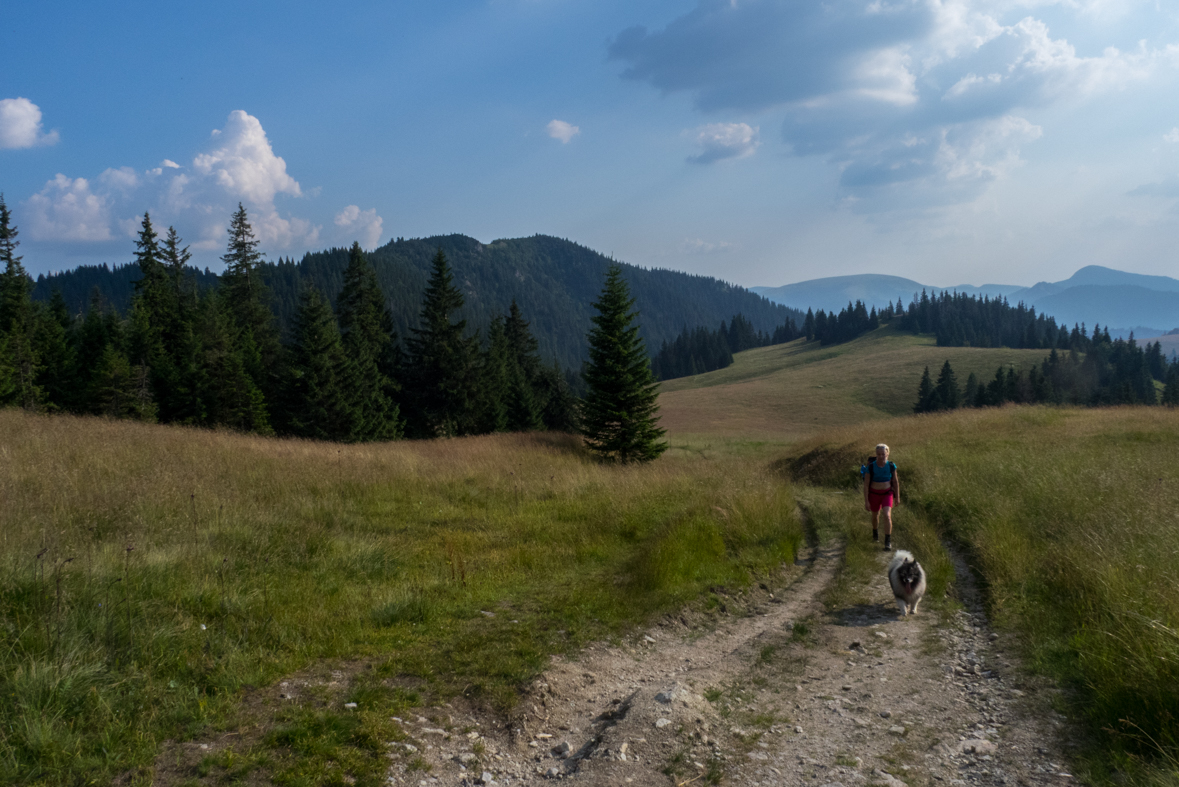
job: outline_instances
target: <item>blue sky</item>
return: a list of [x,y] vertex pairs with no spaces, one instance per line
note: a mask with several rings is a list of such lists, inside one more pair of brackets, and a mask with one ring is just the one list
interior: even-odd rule
[[460,232],[484,241],[542,233],[565,237],[631,263],[717,276],[743,285],[774,285],[831,275],[886,272],[937,285],[1058,281],[1088,263],[1153,274],[1179,275],[1179,7],[1152,0],[664,0],[639,4],[597,0],[492,0],[421,3],[70,3],[47,0],[6,8],[5,66],[0,71],[0,188],[16,217],[27,268],[35,273],[93,262],[130,262],[137,220],[147,209],[158,226],[175,225],[201,265],[217,267],[231,210],[244,202],[270,259],[357,241],[370,248],[394,238]]

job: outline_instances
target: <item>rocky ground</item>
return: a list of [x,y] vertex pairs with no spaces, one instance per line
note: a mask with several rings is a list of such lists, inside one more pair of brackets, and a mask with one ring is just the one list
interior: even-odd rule
[[821,595],[834,576],[840,557],[836,549],[815,550],[778,586],[730,599],[719,622],[684,616],[666,620],[623,643],[590,647],[573,660],[557,661],[532,688],[515,719],[494,718],[451,703],[399,721],[410,739],[393,745],[388,783],[398,785],[515,785],[567,780],[586,785],[867,785],[1033,785],[1069,783],[1063,718],[1051,711],[1051,689],[1022,675],[1003,637],[991,632],[961,569],[958,583],[966,608],[940,615],[926,607],[917,616],[901,617],[884,577],[889,555],[881,552],[880,569],[864,591],[871,603],[839,608],[826,608]]

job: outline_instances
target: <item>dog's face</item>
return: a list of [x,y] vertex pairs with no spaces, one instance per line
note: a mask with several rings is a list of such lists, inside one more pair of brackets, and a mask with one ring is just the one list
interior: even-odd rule
[[919,564],[913,560],[907,560],[896,570],[896,577],[907,593],[912,593],[922,579],[922,570]]

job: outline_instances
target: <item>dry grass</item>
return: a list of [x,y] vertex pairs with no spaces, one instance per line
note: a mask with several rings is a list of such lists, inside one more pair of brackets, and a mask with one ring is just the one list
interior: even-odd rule
[[885,437],[899,466],[907,500],[966,548],[983,579],[994,621],[1021,634],[1030,664],[1071,688],[1071,711],[1086,724],[1091,736],[1087,765],[1091,779],[1111,777],[1172,784],[1179,765],[1179,520],[1176,516],[1174,490],[1179,487],[1179,411],[1163,408],[1063,409],[1040,407],[1010,407],[896,419],[836,430],[794,450],[801,454],[822,444],[836,451],[848,445],[867,447]]
[[[741,584],[791,561],[802,536],[789,488],[737,459],[668,458],[644,467],[613,467],[588,459],[576,439],[560,435],[509,435],[418,443],[346,446],[68,417],[40,417],[0,410],[0,635],[0,688],[9,700],[0,707],[0,778],[2,782],[60,784],[111,776],[149,763],[161,740],[232,720],[233,700],[244,685],[259,686],[323,658],[372,658],[375,676],[413,678],[435,696],[455,692],[510,707],[517,688],[544,667],[550,655],[610,635],[695,596],[711,585]],[[356,729],[315,712],[268,745],[309,738],[314,756],[246,758],[250,766],[307,776],[331,761],[349,761],[359,785],[383,780],[384,750],[359,744],[386,733]],[[382,683],[370,688],[378,709],[407,701]]]

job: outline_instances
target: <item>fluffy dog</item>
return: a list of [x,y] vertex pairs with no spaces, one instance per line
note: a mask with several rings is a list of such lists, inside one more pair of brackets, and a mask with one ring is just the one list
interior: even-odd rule
[[903,550],[898,550],[889,565],[888,578],[901,614],[905,616],[911,612],[915,614],[926,589],[926,579],[924,570],[910,552]]

